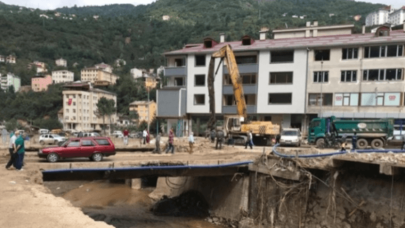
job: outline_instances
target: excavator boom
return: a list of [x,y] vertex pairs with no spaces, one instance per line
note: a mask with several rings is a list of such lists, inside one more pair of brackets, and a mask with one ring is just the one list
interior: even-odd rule
[[[226,45],[216,52],[212,54],[209,66],[208,79],[208,83],[209,97],[211,117],[207,124],[207,128],[212,130],[214,128],[216,120],[215,115],[215,96],[214,85],[215,77],[214,73],[215,67],[215,58],[221,58],[225,63],[232,82],[234,92],[234,96],[237,110],[237,114],[244,119],[248,118],[247,117],[247,113],[246,104],[242,83],[235,57],[230,45]],[[218,67],[221,65],[220,63]]]

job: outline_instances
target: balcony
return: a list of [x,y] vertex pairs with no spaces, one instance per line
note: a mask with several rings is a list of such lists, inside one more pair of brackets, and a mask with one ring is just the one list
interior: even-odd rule
[[157,91],[157,104],[156,117],[165,118],[178,118],[182,117],[186,115],[186,88],[171,87],[166,87]]
[[178,67],[165,67],[165,71],[164,76],[185,76],[186,74],[186,68],[185,66],[182,66]]
[[[244,94],[257,94],[258,88],[257,84],[255,85],[243,85],[243,88]],[[228,95],[234,94],[233,91],[233,86],[231,85],[224,85],[223,88],[223,94],[230,94]]]
[[[225,114],[235,114],[236,116],[237,112],[236,106],[222,106],[222,113]],[[257,113],[257,106],[255,105],[247,105],[247,113],[250,114]]]
[[[241,74],[246,73],[258,73],[258,64],[256,63],[249,63],[245,64],[238,64],[239,73]],[[228,70],[226,66],[224,65],[223,69],[223,73],[226,74],[228,74]]]

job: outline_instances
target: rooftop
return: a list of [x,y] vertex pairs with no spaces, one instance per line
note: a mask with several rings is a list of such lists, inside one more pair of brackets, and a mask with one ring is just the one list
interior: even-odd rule
[[374,33],[340,35],[326,36],[301,38],[272,39],[262,40],[257,40],[250,45],[242,45],[241,41],[226,42],[218,44],[211,48],[205,48],[203,43],[190,47],[189,46],[182,49],[163,53],[166,55],[178,55],[196,53],[212,53],[217,51],[222,47],[228,44],[230,45],[234,51],[251,51],[266,50],[289,49],[296,49],[330,47],[355,46],[367,44],[372,45],[395,43],[401,43],[405,42],[405,33],[401,30],[394,30],[390,32],[390,36],[376,37]]
[[[131,103],[129,104],[131,105],[136,105],[147,104],[147,101],[135,101]],[[154,103],[154,101],[150,101],[149,104]]]

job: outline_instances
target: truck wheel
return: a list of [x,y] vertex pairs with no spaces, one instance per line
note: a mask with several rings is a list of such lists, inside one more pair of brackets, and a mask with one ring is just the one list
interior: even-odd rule
[[322,138],[318,139],[316,141],[316,148],[324,148],[325,144],[325,140]]
[[381,149],[383,146],[383,141],[380,139],[374,139],[371,143],[372,148],[377,149]]
[[365,139],[360,139],[356,142],[358,143],[356,144],[358,149],[363,149],[367,148],[368,144],[367,140]]

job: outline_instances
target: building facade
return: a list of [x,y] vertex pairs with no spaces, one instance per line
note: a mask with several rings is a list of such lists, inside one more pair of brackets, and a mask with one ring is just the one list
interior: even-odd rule
[[405,6],[402,7],[396,10],[389,6],[380,9],[367,15],[366,20],[366,26],[369,26],[382,25],[386,23],[389,23],[393,25],[398,25],[402,24],[405,19]]
[[102,63],[98,64],[94,66],[96,69],[100,69],[107,72],[112,73],[113,69],[113,67],[105,63]]
[[405,6],[404,6],[397,10],[396,10],[389,15],[389,17],[388,22],[394,25],[399,25],[403,23],[405,19]]
[[4,63],[5,61],[5,56],[1,55],[0,56],[0,62]]
[[115,104],[117,103],[116,94],[103,90],[92,88],[91,84],[85,83],[72,83],[64,86],[63,97],[63,127],[65,131],[100,131],[103,129],[109,129],[110,121],[115,124],[117,120],[116,112],[110,117],[107,116],[103,117],[96,111],[98,110],[97,105],[98,101],[103,97],[110,100],[114,100]]
[[65,67],[67,67],[67,61],[65,59],[61,58],[59,60],[58,58],[55,62],[56,66]]
[[0,74],[1,84],[1,88],[3,91],[7,91],[11,85],[12,86],[14,87],[14,91],[17,92],[20,90],[21,85],[21,81],[20,77],[13,75],[15,74],[9,73],[7,74]]
[[142,122],[147,122],[151,123],[155,118],[156,110],[156,102],[152,101],[149,102],[149,105],[147,101],[135,101],[129,104],[129,111],[135,111],[137,112],[139,117],[137,121],[139,125]]
[[90,82],[96,85],[101,85],[99,86],[106,85],[115,85],[118,78],[118,76],[113,74],[113,73],[106,71],[100,68],[93,67],[91,68],[84,68],[81,72],[81,81],[86,82]]
[[32,77],[31,82],[32,91],[37,92],[46,91],[48,90],[48,86],[52,84],[53,83],[52,76],[48,74],[42,76],[38,76]]
[[[229,43],[234,51],[243,85],[249,120],[257,120],[270,121],[283,127],[301,128],[302,133],[306,133],[309,122],[313,117],[334,115],[341,118],[378,118],[387,117],[401,119],[404,103],[404,94],[405,86],[403,77],[405,62],[404,52],[405,30],[393,31],[383,26],[374,33],[368,33],[352,34],[353,25],[324,26],[318,27],[316,22],[308,23],[305,28],[278,30],[273,31],[274,39],[269,39],[262,33],[258,41],[244,36],[241,41],[224,42],[224,37],[220,37],[220,43],[207,37],[202,44],[189,44],[182,49],[165,53],[167,64],[165,71],[166,85],[157,92],[157,117],[167,119],[169,128],[174,126],[184,132],[189,131],[196,119],[208,119],[210,114],[207,82],[208,66],[212,53]],[[215,94],[215,110],[219,118],[224,115],[237,114],[232,86],[226,66],[220,66],[214,82]],[[215,68],[219,67],[219,59],[215,59]]]
[[57,71],[53,71],[52,73],[52,77],[53,83],[58,84],[58,83],[62,83],[73,82],[74,80],[74,73],[70,71],[66,70],[59,70]]
[[16,56],[14,55],[10,55],[6,57],[6,63],[12,64],[16,64]]

